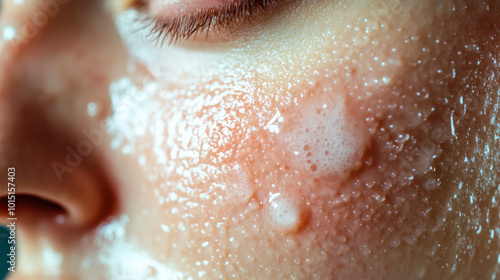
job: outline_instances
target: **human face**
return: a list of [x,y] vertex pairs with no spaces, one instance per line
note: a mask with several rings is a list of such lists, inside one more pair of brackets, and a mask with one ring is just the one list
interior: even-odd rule
[[[348,279],[490,279],[500,271],[498,192],[500,144],[499,107],[499,2],[494,0],[379,0],[227,1],[99,1],[61,0],[29,1],[3,0],[0,21],[3,38],[0,42],[0,136],[1,172],[12,166],[16,169],[17,265],[11,279]],[[187,38],[192,30],[178,22],[198,24],[201,15],[216,21],[226,16],[230,24],[221,23]],[[239,10],[244,17],[228,16],[218,10],[224,6],[230,14]],[[1,188],[3,206],[8,204],[7,188]],[[251,10],[244,3],[257,3],[262,7]],[[161,29],[150,33],[151,25]]]

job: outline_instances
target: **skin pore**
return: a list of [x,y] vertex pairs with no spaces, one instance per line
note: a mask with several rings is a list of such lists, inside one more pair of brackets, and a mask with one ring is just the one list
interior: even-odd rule
[[[0,43],[0,103],[2,171],[15,164],[17,170],[18,270],[10,279],[228,279],[494,279],[500,270],[498,193],[500,144],[499,109],[499,1],[324,0],[292,1],[251,21],[169,45],[153,41],[138,11],[117,9],[111,1],[58,1],[58,10],[28,38],[23,27],[42,10],[42,2],[3,0],[0,21],[4,35]],[[6,26],[16,30],[17,37],[5,36]]]

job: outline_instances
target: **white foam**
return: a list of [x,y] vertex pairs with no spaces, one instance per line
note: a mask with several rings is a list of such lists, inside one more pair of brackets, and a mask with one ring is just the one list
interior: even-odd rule
[[[118,218],[114,221],[101,227],[98,231],[95,242],[99,249],[96,256],[90,256],[82,262],[82,269],[93,277],[88,279],[99,279],[98,275],[105,273],[106,279],[113,280],[134,280],[138,279],[151,280],[172,280],[185,279],[184,274],[181,272],[169,267],[165,264],[158,261],[148,252],[140,248],[133,242],[128,239],[126,228],[129,221],[129,217],[124,215]],[[99,268],[94,270],[89,270],[90,267]]]
[[338,97],[331,100],[324,100],[319,103],[311,102],[301,106],[300,113],[291,120],[289,131],[283,135],[285,144],[292,153],[295,165],[299,167],[304,167],[312,171],[326,175],[337,175],[344,174],[359,163],[361,158],[366,139],[364,132],[359,126],[358,121],[348,117],[344,98]]
[[234,170],[231,175],[228,188],[229,200],[232,204],[238,205],[243,204],[248,202],[254,194],[255,190],[249,180],[247,173],[242,170]]

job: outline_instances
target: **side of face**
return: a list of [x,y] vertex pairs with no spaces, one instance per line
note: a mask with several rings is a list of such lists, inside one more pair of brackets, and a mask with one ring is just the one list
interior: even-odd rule
[[[147,33],[140,31],[135,11],[114,13],[98,3],[69,2],[36,37],[15,51],[5,45],[4,65],[11,66],[0,91],[6,104],[39,108],[27,118],[19,118],[22,129],[9,135],[23,136],[36,125],[58,128],[48,137],[61,140],[48,149],[34,141],[22,141],[36,151],[47,151],[36,163],[51,174],[55,187],[36,186],[32,175],[29,193],[56,195],[64,185],[66,197],[94,197],[94,203],[78,204],[78,211],[68,212],[68,222],[44,219],[36,225],[46,237],[35,238],[29,225],[22,234],[28,245],[19,254],[20,259],[31,263],[49,249],[65,257],[52,270],[86,279],[123,279],[124,274],[137,279],[305,279],[408,278],[491,277],[497,269],[498,243],[496,238],[499,141],[498,110],[498,30],[495,17],[500,7],[493,1],[341,1],[294,1],[271,17],[236,31],[237,40],[221,42],[199,39],[163,46],[147,39]],[[78,184],[94,161],[103,162],[113,182],[105,197],[97,187]],[[68,146],[76,151],[89,134],[103,136],[71,171],[53,169],[54,160],[68,167]],[[93,227],[76,227],[70,218],[90,207],[100,209],[112,200],[117,207],[77,221],[97,220]],[[15,153],[2,151],[26,169],[34,164]],[[63,25],[71,20],[80,23],[78,35]],[[26,81],[19,94],[11,92],[22,79]],[[59,232],[72,232],[71,238],[56,238]],[[37,69],[48,64],[53,71],[42,72]],[[83,23],[94,14],[93,25]],[[63,81],[55,92],[54,81]]]

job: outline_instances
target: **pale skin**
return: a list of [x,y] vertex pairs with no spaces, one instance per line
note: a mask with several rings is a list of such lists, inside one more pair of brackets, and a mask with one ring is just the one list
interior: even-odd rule
[[[499,69],[500,2],[492,0],[413,1],[409,0],[293,1],[248,23],[171,44],[155,42],[134,18],[136,11],[119,8],[127,3],[95,1],[60,1],[53,15],[43,9],[42,2],[3,0],[0,25],[4,32],[0,44],[0,138],[1,170],[16,166],[17,266],[9,279],[288,279],[491,279],[500,273],[498,227],[500,132]],[[37,19],[37,13],[46,13],[47,22],[26,33],[22,27]],[[6,27],[14,28],[16,37],[5,31]],[[157,7],[148,13],[162,12]]]

